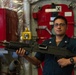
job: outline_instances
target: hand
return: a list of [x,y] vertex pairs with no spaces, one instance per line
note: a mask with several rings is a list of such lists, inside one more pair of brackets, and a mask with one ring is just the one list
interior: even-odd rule
[[27,50],[22,49],[24,48],[19,48],[19,50],[16,50],[16,53],[20,56],[24,56],[26,51]]
[[70,64],[70,60],[65,58],[62,58],[57,61],[58,63],[62,68]]

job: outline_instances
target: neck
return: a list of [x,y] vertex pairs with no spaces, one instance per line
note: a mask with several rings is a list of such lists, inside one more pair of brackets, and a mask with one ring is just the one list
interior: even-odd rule
[[59,36],[60,35],[56,35],[56,41],[61,41],[65,35]]

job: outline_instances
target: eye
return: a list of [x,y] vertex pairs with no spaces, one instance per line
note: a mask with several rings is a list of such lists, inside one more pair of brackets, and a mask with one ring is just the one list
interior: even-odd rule
[[64,23],[60,23],[60,26],[65,26],[65,24]]
[[57,27],[58,25],[58,23],[56,23],[53,25]]

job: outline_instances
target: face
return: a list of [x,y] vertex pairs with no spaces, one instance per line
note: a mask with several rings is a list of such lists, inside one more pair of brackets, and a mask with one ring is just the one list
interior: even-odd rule
[[54,26],[54,31],[56,35],[60,36],[65,35],[67,28],[67,26],[64,20],[62,19],[57,19],[56,21],[55,19]]

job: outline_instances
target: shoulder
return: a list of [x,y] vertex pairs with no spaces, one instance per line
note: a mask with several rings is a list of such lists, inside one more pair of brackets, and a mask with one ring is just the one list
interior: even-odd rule
[[70,39],[67,49],[72,51],[72,52],[76,53],[76,39],[74,38],[70,38]]
[[76,46],[76,39],[74,38],[69,38],[68,44],[67,48],[68,46],[69,50],[75,48]]
[[70,42],[71,44],[75,44],[76,46],[76,38],[70,38]]
[[67,41],[71,44],[72,44],[76,43],[76,38],[73,38],[69,37],[66,35],[65,37]]

